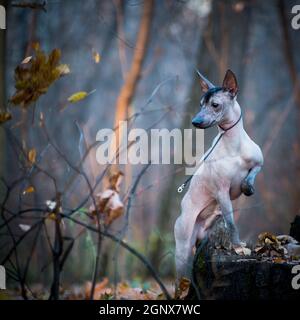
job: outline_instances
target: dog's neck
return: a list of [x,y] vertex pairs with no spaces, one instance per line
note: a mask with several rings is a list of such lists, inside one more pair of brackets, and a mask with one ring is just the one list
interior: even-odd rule
[[243,119],[239,117],[241,117],[241,109],[237,101],[235,99],[233,107],[229,109],[224,117],[218,126],[219,132],[221,132],[225,131],[225,135],[229,137],[232,136],[236,135],[237,133],[243,129]]

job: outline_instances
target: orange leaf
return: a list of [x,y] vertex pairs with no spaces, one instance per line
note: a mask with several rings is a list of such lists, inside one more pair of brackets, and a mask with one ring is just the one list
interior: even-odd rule
[[35,188],[32,186],[27,187],[23,192],[23,195],[30,193],[31,193],[35,192]]
[[[95,300],[99,300],[103,294],[111,294],[111,288],[106,288],[109,282],[108,278],[104,278],[101,282],[96,284],[95,287],[93,299]],[[87,282],[85,288],[85,293],[86,299],[89,299],[90,297],[91,292],[92,288],[92,284],[91,282]]]
[[34,164],[36,160],[36,151],[33,147],[33,149],[29,150],[28,155],[28,159],[31,164]]

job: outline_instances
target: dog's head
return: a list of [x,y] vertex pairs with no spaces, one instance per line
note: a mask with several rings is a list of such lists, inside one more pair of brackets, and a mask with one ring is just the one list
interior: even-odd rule
[[200,112],[196,115],[192,121],[193,125],[198,128],[205,129],[221,123],[224,118],[228,112],[231,107],[232,109],[238,91],[238,87],[236,78],[234,74],[231,70],[227,70],[221,87],[216,87],[203,76],[198,72],[200,78],[200,82],[202,90],[205,94],[201,97],[200,104]]

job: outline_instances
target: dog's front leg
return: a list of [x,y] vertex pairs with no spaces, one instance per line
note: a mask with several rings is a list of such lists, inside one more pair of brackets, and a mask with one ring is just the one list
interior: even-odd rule
[[241,190],[246,196],[250,196],[254,194],[254,184],[256,176],[259,172],[261,170],[261,166],[256,166],[251,169],[246,177],[243,181],[241,186]]
[[224,191],[220,192],[217,200],[219,204],[220,208],[221,211],[225,221],[226,226],[229,230],[232,244],[236,245],[240,245],[239,233],[234,221],[233,209],[229,193],[229,190]]

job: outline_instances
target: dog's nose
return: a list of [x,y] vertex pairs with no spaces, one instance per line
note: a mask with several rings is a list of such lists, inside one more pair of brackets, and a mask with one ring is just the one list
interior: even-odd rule
[[201,128],[201,127],[203,123],[203,119],[196,117],[198,118],[194,118],[192,121],[192,125],[194,125],[196,127]]

